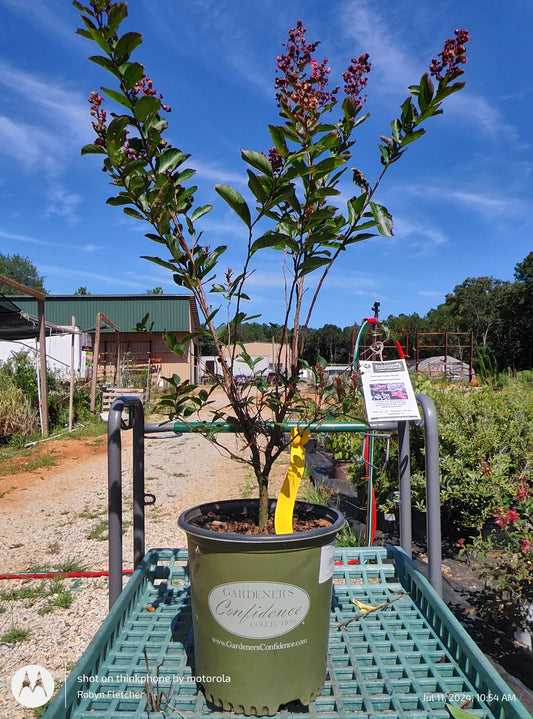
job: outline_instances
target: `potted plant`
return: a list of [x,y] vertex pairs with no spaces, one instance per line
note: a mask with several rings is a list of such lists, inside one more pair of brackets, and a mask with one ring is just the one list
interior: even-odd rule
[[[248,236],[240,270],[221,270],[225,247],[208,244],[199,230],[201,220],[212,208],[197,202],[188,155],[166,140],[168,108],[140,63],[130,58],[143,39],[138,32],[118,32],[127,15],[127,3],[104,0],[89,0],[75,3],[85,25],[77,33],[98,44],[99,54],[89,58],[114,76],[115,89],[102,88],[103,94],[117,105],[109,119],[99,92],[91,92],[90,103],[96,139],[81,152],[102,155],[104,168],[117,192],[107,201],[151,226],[146,236],[165,252],[145,258],[169,270],[176,284],[193,295],[202,319],[202,334],[209,338],[220,369],[207,389],[175,376],[167,379],[171,391],[161,400],[170,418],[193,420],[200,409],[210,411],[213,388],[221,387],[227,400],[226,407],[211,409],[211,419],[195,427],[215,443],[220,429],[236,430],[248,452],[244,460],[253,468],[258,488],[258,499],[202,505],[185,513],[179,520],[188,533],[195,640],[195,670],[213,704],[248,713],[274,713],[280,704],[296,699],[308,704],[321,689],[325,673],[334,537],[344,520],[335,510],[297,503],[294,530],[272,535],[269,525],[275,503],[269,498],[268,483],[273,464],[288,445],[303,444],[305,431],[315,423],[348,411],[346,398],[333,381],[311,397],[299,390],[299,371],[310,368],[301,359],[312,312],[330,269],[350,246],[376,235],[392,236],[392,217],[374,198],[385,173],[424,132],[423,121],[440,113],[443,100],[465,84],[456,81],[462,70],[468,33],[462,29],[444,48],[417,85],[411,86],[398,118],[391,122],[391,136],[382,136],[379,145],[380,171],[373,183],[350,165],[354,131],[369,116],[362,113],[370,61],[365,53],[352,60],[343,76],[345,99],[339,101],[340,88],[330,88],[328,60],[316,60],[317,42],[308,43],[302,21],[290,30],[284,53],[277,58],[276,96],[282,124],[269,126],[273,146],[263,152],[241,150],[248,176],[248,200],[233,188],[219,183],[215,188],[244,224]],[[277,370],[286,352],[288,373],[277,373],[272,382],[263,374],[254,375],[255,363],[240,340],[240,327],[253,318],[246,311],[248,281],[262,254],[277,252],[285,282]],[[354,184],[341,210],[341,183],[350,168]],[[176,353],[183,353],[192,334],[181,344],[168,334],[165,341]],[[254,528],[250,537],[235,532],[249,519]],[[232,677],[229,683],[216,683],[221,670]],[[221,306],[227,307],[227,320],[218,323]],[[251,380],[240,381],[244,362]],[[213,514],[215,518],[217,532],[206,524]],[[313,529],[298,532],[299,521]]]

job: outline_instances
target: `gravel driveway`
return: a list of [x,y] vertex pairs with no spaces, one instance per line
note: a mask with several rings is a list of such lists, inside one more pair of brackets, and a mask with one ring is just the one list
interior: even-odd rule
[[[75,566],[92,571],[107,569],[107,463],[106,444],[104,439],[82,442],[78,440],[60,440],[61,451],[54,449],[54,442],[48,442],[51,455],[62,455],[57,465],[3,478],[0,497],[0,573],[5,574]],[[23,709],[13,698],[10,688],[11,676],[25,664],[40,664],[50,671],[58,683],[63,683],[65,676],[80,657],[108,612],[107,578],[63,579],[59,584],[43,579],[6,579],[0,581],[0,637],[6,637],[13,628],[29,632],[23,641],[0,641],[0,717],[18,718],[35,716],[33,711]],[[248,493],[252,482],[249,468],[234,461],[202,437],[194,435],[175,436],[165,433],[147,437],[145,449],[145,491],[156,495],[156,504],[146,508],[146,548],[186,546],[185,536],[177,526],[178,515],[188,507],[204,501],[241,496]],[[123,519],[127,529],[124,536],[124,568],[132,567],[131,490],[131,432],[123,432]],[[223,441],[234,451],[238,450],[235,436],[225,435]],[[54,602],[60,603],[70,591],[74,601],[66,608],[57,607]]]

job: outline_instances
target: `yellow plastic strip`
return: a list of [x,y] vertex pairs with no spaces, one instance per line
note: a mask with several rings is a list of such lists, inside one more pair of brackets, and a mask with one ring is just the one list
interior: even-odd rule
[[301,431],[296,428],[293,428],[290,435],[291,439],[291,451],[289,468],[278,498],[277,503],[274,521],[276,534],[288,534],[293,533],[292,520],[295,502],[298,489],[302,479],[305,466],[305,446],[310,436],[310,432],[306,430]]

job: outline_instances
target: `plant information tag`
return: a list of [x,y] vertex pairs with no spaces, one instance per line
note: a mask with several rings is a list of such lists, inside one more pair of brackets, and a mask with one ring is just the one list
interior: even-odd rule
[[369,423],[407,420],[419,420],[420,416],[414,392],[411,383],[405,360],[399,359],[390,361],[359,361],[359,367],[361,374],[367,418]]
[[335,549],[335,545],[333,542],[332,544],[326,545],[321,548],[320,557],[319,574],[318,583],[322,584],[331,579],[334,573],[335,563],[334,565]]
[[208,605],[212,616],[219,625],[236,636],[254,639],[261,639],[277,637],[286,634],[303,622],[309,610],[310,604],[309,594],[299,587],[285,583],[250,581],[252,582],[235,582],[216,586],[209,592]]

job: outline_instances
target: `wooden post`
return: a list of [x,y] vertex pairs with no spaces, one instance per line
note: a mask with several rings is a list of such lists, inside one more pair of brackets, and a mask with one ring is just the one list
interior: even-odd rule
[[69,412],[68,427],[69,431],[72,431],[73,423],[73,405],[74,383],[74,357],[75,335],[75,318],[76,317],[72,316],[71,321],[71,331],[72,329],[71,338],[70,365],[70,377],[69,400]]
[[39,345],[40,375],[41,383],[40,381],[41,395],[40,399],[41,419],[41,432],[42,436],[48,436],[49,432],[49,418],[48,395],[47,373],[46,352],[46,329],[44,305],[44,300],[38,300],[39,336]]
[[95,411],[98,365],[100,337],[101,313],[97,313],[96,329],[95,334],[95,340],[93,348],[93,359],[92,372],[91,387],[90,410],[93,414]]
[[[97,380],[98,362],[101,328],[101,323],[103,322],[110,327],[115,330],[117,341],[117,361],[120,362],[120,351],[119,347],[120,339],[120,332],[119,327],[108,319],[104,314],[99,312],[97,315],[96,322],[95,341],[93,349],[93,373],[91,387],[90,411],[94,414],[96,405],[96,392]],[[117,378],[118,380],[120,377],[120,370]]]

